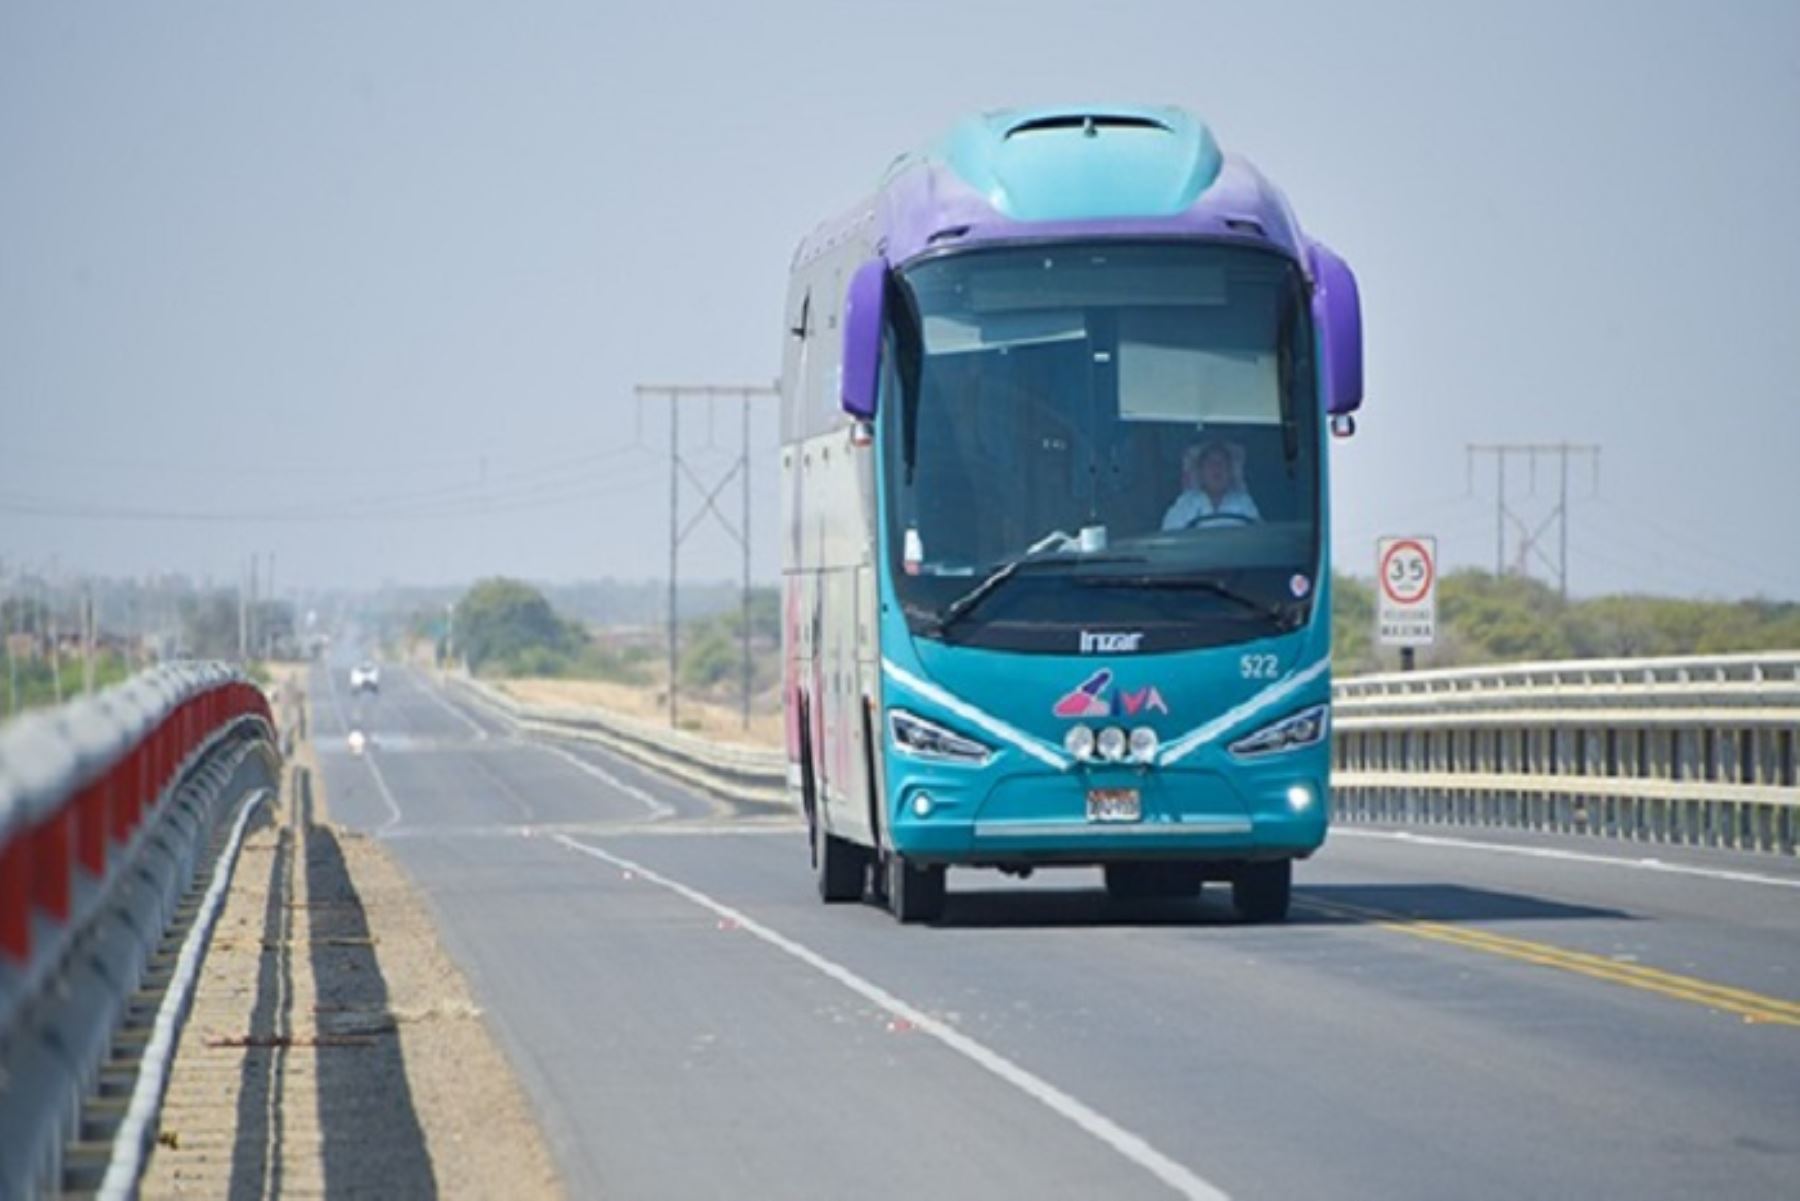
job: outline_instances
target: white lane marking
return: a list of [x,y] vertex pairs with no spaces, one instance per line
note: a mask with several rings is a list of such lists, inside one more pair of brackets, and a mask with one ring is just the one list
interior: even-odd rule
[[651,814],[651,820],[656,821],[672,816],[675,811],[671,806],[653,796],[644,790],[621,780],[609,772],[577,756],[564,748],[545,742],[532,740],[527,744],[561,758],[579,770],[630,796],[645,806]]
[[970,1036],[920,1010],[845,967],[698,890],[657,873],[637,863],[559,833],[554,838],[571,849],[604,862],[668,890],[730,922],[737,927],[854,992],[1032,1098],[1162,1181],[1180,1196],[1207,1201],[1223,1201],[1227,1194],[1153,1147],[1144,1139]]
[[521,724],[517,717],[492,702],[471,686],[464,691],[464,699],[472,705],[505,724],[517,729]]
[[477,740],[486,740],[491,736],[486,729],[449,701],[428,678],[422,678],[420,673],[409,669],[408,674],[420,688],[424,692],[443,709],[451,714],[472,730]]
[[1793,889],[1800,889],[1800,879],[1785,878],[1749,872],[1709,868],[1669,862],[1654,858],[1627,858],[1551,848],[1530,847],[1408,832],[1367,830],[1334,825],[1330,836],[1375,839],[1420,845],[1472,850],[1631,869]]
[[401,810],[380,769],[376,759],[377,752],[372,748],[365,758],[372,776],[389,811],[389,816],[384,822],[375,828],[374,833],[380,835],[398,825],[402,819]]

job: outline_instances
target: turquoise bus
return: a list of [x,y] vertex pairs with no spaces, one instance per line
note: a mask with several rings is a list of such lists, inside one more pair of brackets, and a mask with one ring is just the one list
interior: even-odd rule
[[941,914],[948,868],[990,867],[1021,876],[1052,866],[1101,866],[1108,894],[1121,900],[1194,897],[1208,880],[1226,881],[1243,920],[1281,921],[1289,908],[1293,864],[1322,846],[1327,825],[1330,634],[1327,439],[1352,433],[1362,390],[1360,309],[1355,278],[1343,260],[1301,231],[1283,195],[1188,113],[1161,107],[1098,107],[992,112],[964,120],[927,151],[897,159],[873,196],[806,238],[795,255],[786,303],[782,381],[783,645],[788,790],[807,819],[819,895],[828,903],[879,895],[905,923]]

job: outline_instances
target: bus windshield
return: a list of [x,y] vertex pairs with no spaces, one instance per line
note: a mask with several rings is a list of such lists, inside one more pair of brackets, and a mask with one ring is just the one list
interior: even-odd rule
[[919,262],[903,273],[893,310],[882,405],[888,556],[898,597],[915,634],[1008,649],[1068,652],[1086,629],[1131,627],[1145,651],[1242,641],[1292,629],[1308,615],[1319,551],[1319,419],[1305,283],[1291,260],[1234,244],[1061,244],[965,251]]

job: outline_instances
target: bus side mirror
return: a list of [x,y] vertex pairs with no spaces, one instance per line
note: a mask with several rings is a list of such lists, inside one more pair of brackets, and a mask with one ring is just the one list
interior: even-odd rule
[[861,265],[851,279],[844,307],[842,360],[840,370],[840,404],[844,412],[859,421],[871,421],[876,413],[879,379],[879,365],[888,267],[883,259],[875,258]]
[[1339,422],[1334,419],[1347,418],[1359,409],[1363,399],[1362,329],[1359,293],[1354,274],[1342,258],[1321,243],[1311,242],[1308,249],[1314,277],[1312,308],[1314,324],[1321,334],[1325,389],[1325,410],[1335,427],[1341,424],[1353,428],[1353,422]]

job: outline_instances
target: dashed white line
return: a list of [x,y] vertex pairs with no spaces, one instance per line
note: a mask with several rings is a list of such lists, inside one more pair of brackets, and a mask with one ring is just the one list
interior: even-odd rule
[[477,740],[487,740],[490,736],[489,731],[471,718],[468,714],[450,702],[429,679],[419,681],[417,673],[409,673],[413,675],[421,690],[442,708],[462,722],[472,730]]
[[381,771],[376,759],[376,752],[372,749],[365,757],[371,774],[377,785],[378,790],[389,812],[388,818],[373,831],[378,836],[398,825],[402,820],[401,810]]
[[1707,868],[1646,857],[1630,858],[1543,847],[1531,847],[1401,831],[1365,830],[1338,825],[1333,827],[1331,837],[1367,838],[1425,846],[1441,847],[1564,861],[1793,889],[1800,889],[1800,879],[1788,878],[1734,870]]
[[653,821],[673,816],[675,809],[644,790],[619,779],[611,773],[577,756],[566,749],[544,742],[534,741],[528,744],[560,758],[581,771],[632,797],[647,808]]
[[604,862],[668,890],[734,924],[738,928],[854,992],[1030,1097],[1160,1180],[1180,1196],[1205,1201],[1222,1201],[1226,1194],[1131,1131],[970,1036],[920,1010],[845,967],[702,892],[620,856],[559,833],[555,840],[575,851]]

